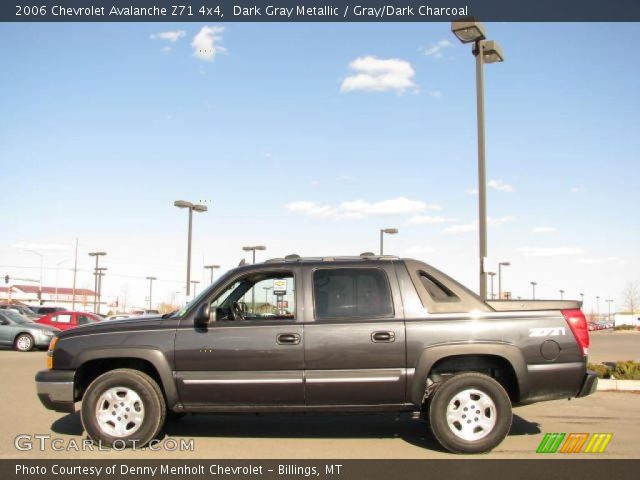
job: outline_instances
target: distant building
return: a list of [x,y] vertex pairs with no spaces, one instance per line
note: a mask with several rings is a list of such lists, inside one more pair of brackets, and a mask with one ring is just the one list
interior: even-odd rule
[[640,326],[640,313],[636,312],[634,314],[628,313],[617,313],[613,315],[614,319],[614,326],[630,325],[633,326]]
[[[71,309],[73,304],[74,288],[43,286],[41,291],[39,285],[12,285],[7,287],[0,287],[0,302],[12,302],[35,306],[44,305],[67,307]],[[95,291],[81,288],[75,288],[75,306],[77,310],[84,310],[92,308],[95,296]]]

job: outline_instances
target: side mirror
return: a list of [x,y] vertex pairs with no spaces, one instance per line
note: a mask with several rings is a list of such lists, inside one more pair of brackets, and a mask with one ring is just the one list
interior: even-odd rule
[[207,327],[211,321],[210,314],[210,303],[207,301],[200,305],[196,311],[194,318],[194,326],[199,327]]

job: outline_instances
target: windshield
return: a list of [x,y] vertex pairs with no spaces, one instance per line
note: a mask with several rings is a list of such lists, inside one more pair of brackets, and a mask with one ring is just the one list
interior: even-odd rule
[[33,323],[30,319],[14,311],[10,310],[6,310],[2,312],[4,316],[10,319],[13,323],[22,324],[28,324]]
[[207,296],[210,290],[208,289],[203,289],[197,296],[187,303],[186,304],[183,308],[178,311],[177,316],[183,316],[190,307],[196,304],[203,298]]

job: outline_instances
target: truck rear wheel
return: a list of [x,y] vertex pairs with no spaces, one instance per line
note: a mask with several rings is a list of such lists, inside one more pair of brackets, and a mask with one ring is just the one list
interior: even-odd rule
[[165,421],[166,407],[160,387],[152,378],[140,371],[131,369],[117,369],[105,373],[96,378],[87,388],[82,402],[81,415],[83,425],[89,437],[93,440],[107,446],[126,447],[141,447],[147,444],[157,436]]
[[432,432],[439,443],[448,450],[454,453],[481,453],[490,451],[502,442],[510,430],[512,419],[512,407],[508,394],[498,382],[489,376],[474,372],[456,374],[443,383],[434,393],[429,404],[428,416]]

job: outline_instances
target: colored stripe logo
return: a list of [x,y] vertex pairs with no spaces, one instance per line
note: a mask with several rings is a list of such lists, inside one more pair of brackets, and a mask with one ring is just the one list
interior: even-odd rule
[[589,453],[596,454],[603,453],[613,437],[613,433],[596,433],[592,434],[586,433],[546,433],[538,446],[536,453],[548,454],[559,453],[569,454],[582,453]]

